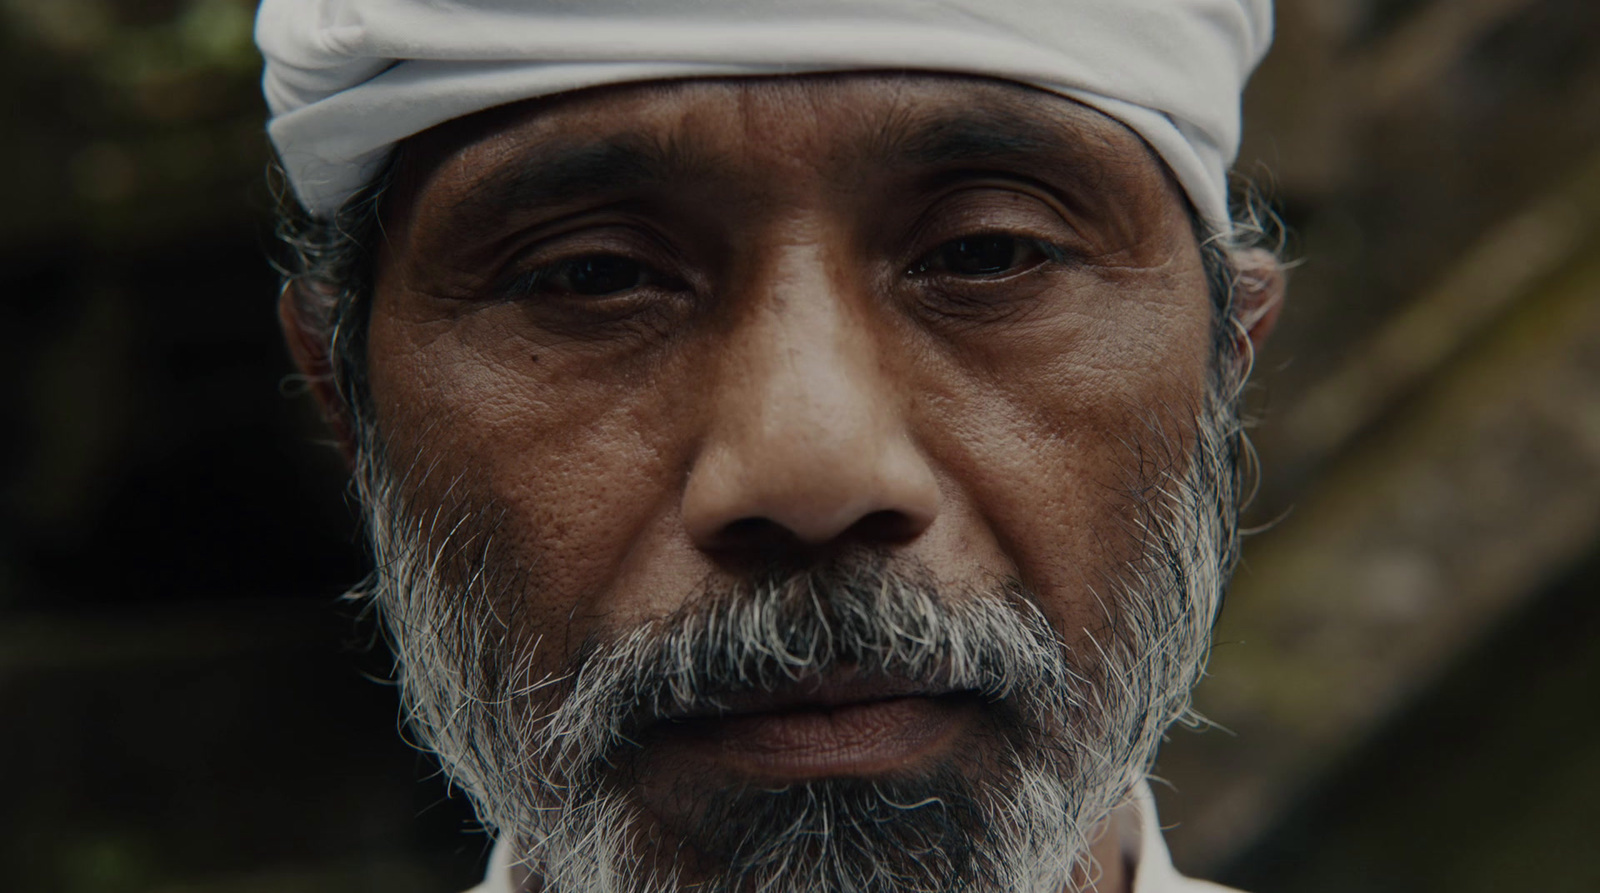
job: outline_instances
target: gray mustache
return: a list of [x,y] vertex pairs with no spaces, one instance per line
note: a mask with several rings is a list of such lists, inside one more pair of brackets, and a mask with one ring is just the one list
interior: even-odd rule
[[722,714],[754,695],[803,700],[807,689],[844,679],[891,691],[929,693],[970,692],[994,703],[1025,696],[1031,701],[1056,701],[1076,686],[1062,646],[1024,588],[1015,580],[999,580],[984,590],[943,590],[920,564],[874,556],[813,570],[771,573],[692,598],[683,609],[608,644],[586,648],[577,661],[568,696],[552,720],[593,759],[630,740],[643,727],[666,718]]

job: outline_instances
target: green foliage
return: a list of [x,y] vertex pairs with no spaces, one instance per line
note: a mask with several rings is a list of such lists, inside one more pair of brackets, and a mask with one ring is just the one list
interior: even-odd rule
[[252,45],[253,4],[247,0],[0,0],[0,44],[5,87],[14,93],[0,107],[0,126],[11,137],[0,148],[0,161],[10,170],[28,172],[0,216],[0,230],[15,243],[42,242],[76,233],[107,240],[162,238],[199,226],[245,221],[252,212],[251,187],[259,183],[266,150],[261,126],[266,116],[258,93],[259,58]]

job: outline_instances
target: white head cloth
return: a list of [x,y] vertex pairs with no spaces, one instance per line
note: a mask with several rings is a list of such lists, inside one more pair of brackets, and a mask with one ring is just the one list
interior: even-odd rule
[[1120,120],[1158,151],[1207,223],[1221,228],[1228,219],[1226,174],[1239,149],[1241,89],[1271,41],[1271,0],[262,0],[256,24],[256,39],[266,59],[264,89],[272,115],[269,131],[297,198],[315,215],[329,215],[374,175],[395,143],[444,121],[514,101],[598,85],[661,79],[875,69],[906,69],[970,73],[1021,82],[1073,98]]

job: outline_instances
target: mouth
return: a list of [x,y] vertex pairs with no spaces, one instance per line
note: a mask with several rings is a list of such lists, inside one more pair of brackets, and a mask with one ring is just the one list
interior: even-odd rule
[[984,703],[976,692],[943,690],[910,680],[845,676],[803,680],[776,692],[738,692],[711,699],[706,705],[657,720],[647,731],[643,743],[671,762],[715,767],[752,780],[779,784],[837,777],[872,777],[914,770],[952,750],[955,741],[975,726]]

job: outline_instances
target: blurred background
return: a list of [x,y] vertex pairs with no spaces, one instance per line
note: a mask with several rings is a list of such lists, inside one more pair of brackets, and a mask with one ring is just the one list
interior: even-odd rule
[[[1600,361],[1600,4],[1590,0],[1279,0],[1279,43],[1247,95],[1247,142],[1240,170],[1273,199],[1294,231],[1291,303],[1252,394],[1264,471],[1244,567],[1229,598],[1200,706],[1217,728],[1175,732],[1160,761],[1162,813],[1179,866],[1259,892],[1600,890]],[[276,333],[266,161],[249,0],[0,0],[0,169],[7,171],[0,226],[0,406],[0,889],[22,893],[457,891],[478,877],[486,847],[466,808],[399,737],[386,656],[337,595],[363,572],[341,468],[305,398],[282,384],[289,367]]]

